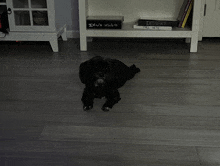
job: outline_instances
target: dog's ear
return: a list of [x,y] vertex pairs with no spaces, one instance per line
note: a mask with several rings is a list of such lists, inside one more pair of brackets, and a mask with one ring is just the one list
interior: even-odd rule
[[81,64],[79,68],[79,75],[80,79],[83,84],[91,83],[91,78],[92,70],[93,70],[91,65],[89,61],[88,61],[81,63]]
[[87,68],[86,65],[87,67],[87,62],[83,62],[85,63],[81,63],[79,69],[79,77],[82,83],[85,84],[86,83],[86,79],[88,74]]

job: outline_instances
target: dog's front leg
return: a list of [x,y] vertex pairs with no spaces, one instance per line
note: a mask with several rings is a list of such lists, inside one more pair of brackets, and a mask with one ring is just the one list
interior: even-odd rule
[[119,90],[112,90],[108,92],[106,96],[107,101],[105,103],[102,108],[102,110],[107,112],[108,111],[117,103],[121,100],[120,95],[118,91]]
[[93,108],[94,95],[93,92],[88,89],[90,88],[85,88],[83,94],[81,101],[83,102],[83,107],[84,111],[87,111]]

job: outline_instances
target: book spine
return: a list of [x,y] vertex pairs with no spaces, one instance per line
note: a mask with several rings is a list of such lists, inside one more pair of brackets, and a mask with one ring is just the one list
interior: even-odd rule
[[192,0],[188,0],[188,2],[185,7],[184,12],[180,20],[178,27],[181,28],[184,20],[186,16],[186,15],[191,3],[192,3]]
[[134,25],[133,27],[134,29],[138,29],[142,30],[140,29],[145,30],[160,30],[171,31],[172,29],[172,27],[170,26],[144,26]]
[[185,26],[189,16],[192,9],[193,4],[193,0],[192,0],[189,8],[186,15],[181,27],[184,28]]
[[122,21],[108,20],[87,20],[87,29],[121,29],[122,27]]

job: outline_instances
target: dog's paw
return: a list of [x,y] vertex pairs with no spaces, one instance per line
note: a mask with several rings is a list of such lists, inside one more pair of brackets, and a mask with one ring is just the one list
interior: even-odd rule
[[84,106],[83,109],[84,111],[88,111],[92,109],[94,107],[92,106]]
[[108,107],[104,107],[103,105],[102,109],[105,113],[106,112],[110,111],[110,108]]

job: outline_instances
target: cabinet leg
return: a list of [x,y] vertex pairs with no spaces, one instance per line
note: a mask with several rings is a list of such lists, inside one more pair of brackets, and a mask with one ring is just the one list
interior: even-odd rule
[[61,36],[62,36],[63,41],[67,41],[67,31],[65,26],[64,31]]
[[57,37],[55,38],[56,37],[50,39],[52,40],[49,41],[52,48],[53,52],[58,52],[59,51],[58,46],[58,41]]
[[199,38],[199,41],[202,41],[203,39],[203,37],[201,35]]
[[87,37],[82,37],[81,35],[80,40],[80,50],[83,51],[87,51]]
[[198,36],[194,37],[192,37],[191,40],[191,45],[190,52],[197,52],[198,46]]

